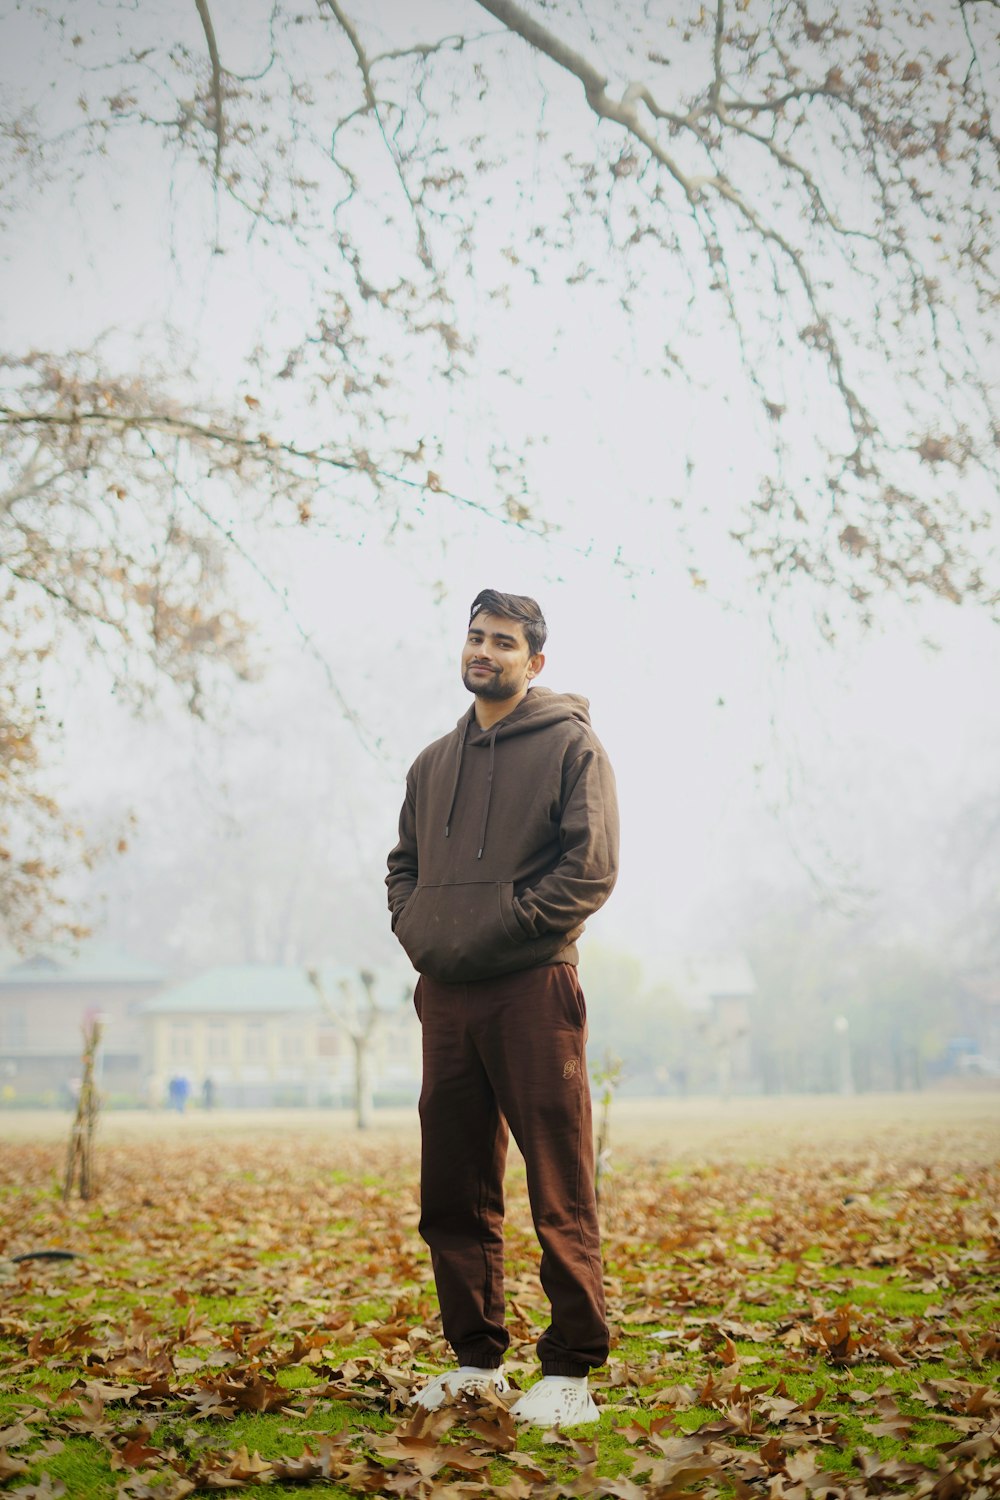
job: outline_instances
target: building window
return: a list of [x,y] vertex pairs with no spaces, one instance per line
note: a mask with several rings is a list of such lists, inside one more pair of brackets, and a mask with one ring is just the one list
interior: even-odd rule
[[27,1042],[26,1012],[20,1008],[9,1008],[0,1013],[0,1046],[11,1049],[19,1049],[24,1047]]
[[250,1022],[245,1025],[244,1036],[244,1055],[247,1062],[261,1062],[266,1060],[267,1050],[267,1041],[265,1025],[260,1022]]
[[210,1023],[208,1028],[207,1049],[208,1058],[212,1061],[221,1061],[227,1059],[229,1055],[229,1035],[227,1026],[223,1023]]
[[171,1057],[174,1062],[184,1062],[193,1060],[193,1026],[189,1023],[174,1023],[171,1028]]
[[319,1031],[317,1041],[317,1051],[319,1056],[333,1058],[340,1056],[342,1049],[340,1036],[338,1032],[328,1027],[324,1027]]
[[282,1037],[282,1057],[285,1062],[291,1063],[301,1061],[304,1055],[304,1037],[300,1031],[286,1031]]

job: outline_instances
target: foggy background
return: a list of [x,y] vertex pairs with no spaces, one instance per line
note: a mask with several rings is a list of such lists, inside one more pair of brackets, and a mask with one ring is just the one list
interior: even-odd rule
[[[308,526],[221,498],[218,513],[232,536],[227,587],[250,628],[253,682],[219,682],[198,720],[162,682],[137,716],[115,688],[105,661],[66,632],[40,670],[48,784],[97,853],[90,868],[69,865],[60,883],[74,921],[180,981],[220,963],[388,967],[396,961],[382,884],[408,764],[469,707],[457,667],[471,598],[486,585],[537,597],[549,623],[545,685],[584,694],[618,777],[623,831],[620,884],[584,939],[582,973],[592,1016],[592,1061],[618,1054],[635,1089],[674,1091],[716,1086],[727,1021],[697,998],[692,966],[747,964],[754,990],[733,1026],[756,1088],[837,1088],[844,1084],[837,1017],[850,1019],[854,1087],[911,1087],[954,1072],[964,1055],[990,1060],[996,1022],[981,1000],[1000,971],[1000,633],[974,606],[883,597],[867,629],[846,604],[802,590],[764,592],[727,525],[756,483],[766,442],[718,308],[701,317],[684,381],[650,365],[649,350],[673,336],[677,290],[669,270],[643,279],[625,316],[616,285],[566,279],[576,262],[602,254],[595,235],[540,254],[541,283],[519,282],[508,300],[486,295],[525,209],[523,180],[502,172],[479,207],[482,280],[464,282],[460,295],[477,343],[466,380],[433,379],[400,337],[393,423],[409,444],[423,443],[446,488],[486,509],[422,489],[392,505],[364,504],[329,481],[326,507]],[[54,151],[15,195],[4,225],[2,343],[7,350],[95,348],[119,367],[185,370],[209,395],[261,403],[261,418],[315,437],[343,418],[273,379],[291,328],[313,315],[314,285],[293,250],[248,228],[191,167],[170,166],[155,139],[126,131],[66,177]],[[6,11],[0,77],[9,98],[28,100],[68,131],[79,79],[35,10]],[[496,468],[480,440],[488,425],[526,465],[527,497],[545,526],[486,513]],[[228,68],[249,71],[259,50],[263,7],[215,6],[215,23]],[[134,18],[133,47],[169,33],[199,45],[195,7],[159,3]],[[119,14],[84,0],[63,10],[87,64],[123,23]],[[365,20],[374,30],[437,24],[446,6],[380,6]],[[789,419],[805,473],[812,428],[791,394]],[[505,80],[511,110],[527,84],[518,64]],[[543,168],[526,174],[536,208],[549,191]],[[391,267],[396,245],[390,227],[373,252]],[[547,74],[555,105],[576,93]]]

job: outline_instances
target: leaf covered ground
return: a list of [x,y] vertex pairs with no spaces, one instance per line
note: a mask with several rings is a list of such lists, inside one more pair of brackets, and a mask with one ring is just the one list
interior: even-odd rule
[[[569,1433],[516,1429],[501,1401],[466,1402],[426,1418],[407,1410],[410,1390],[450,1360],[439,1334],[429,1260],[417,1234],[416,1134],[273,1136],[263,1116],[255,1133],[223,1138],[170,1130],[98,1145],[99,1198],[89,1203],[59,1201],[63,1148],[53,1140],[0,1143],[0,1449],[0,1491],[6,1497],[109,1497],[166,1500],[225,1488],[260,1497],[300,1495],[308,1483],[340,1496],[675,1497],[690,1495],[820,1500],[887,1495],[979,1500],[1000,1493],[1000,1222],[996,1152],[951,1130],[935,1142],[870,1139],[757,1151],[751,1135],[742,1154],[684,1159],[645,1144],[617,1152],[602,1204],[613,1357],[592,1382],[601,1422]],[[544,1319],[522,1171],[514,1163],[508,1178],[510,1375],[522,1388],[537,1376],[533,1345]],[[73,1252],[74,1259],[13,1259],[42,1250]]]

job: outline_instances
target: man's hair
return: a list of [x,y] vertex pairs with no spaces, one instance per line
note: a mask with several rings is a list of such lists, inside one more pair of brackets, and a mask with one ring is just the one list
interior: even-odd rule
[[470,609],[470,623],[481,612],[517,621],[521,624],[531,655],[541,654],[547,637],[547,626],[537,601],[529,597],[506,593],[491,589],[485,589],[478,594]]

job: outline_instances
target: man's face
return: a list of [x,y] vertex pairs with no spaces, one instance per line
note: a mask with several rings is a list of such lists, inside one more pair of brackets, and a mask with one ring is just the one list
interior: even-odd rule
[[481,699],[504,700],[522,695],[531,680],[541,668],[544,658],[531,653],[520,622],[480,612],[472,619],[461,659],[462,680],[468,690]]

